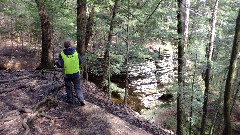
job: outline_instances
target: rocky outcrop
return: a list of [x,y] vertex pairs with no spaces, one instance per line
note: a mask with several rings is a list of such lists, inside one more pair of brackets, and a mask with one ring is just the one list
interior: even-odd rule
[[153,61],[148,61],[140,64],[136,64],[130,65],[129,70],[129,81],[130,79],[129,85],[130,89],[134,89],[134,92],[141,92],[147,94],[151,94],[151,92],[149,92],[153,89],[156,89],[157,85],[157,79],[155,73],[156,69],[155,62]]
[[156,69],[157,69],[156,72],[157,80],[158,80],[160,85],[164,85],[164,84],[172,82],[173,78],[173,71],[174,67],[173,60],[173,52],[171,48],[165,49],[167,48],[163,48],[162,51],[160,48],[160,56],[159,60],[157,60],[155,61]]
[[[129,71],[128,69],[129,77],[128,76],[129,84],[129,95],[139,99],[141,100],[145,107],[153,106],[155,101],[156,103],[162,95],[166,93],[165,89],[163,86],[167,84],[172,82],[174,76],[173,69],[174,71],[173,52],[171,46],[165,46],[157,44],[153,47],[150,47],[150,51],[154,54],[151,56],[158,56],[152,60],[148,60],[144,62],[140,63],[133,63],[129,65]],[[119,75],[114,75],[111,77],[111,81],[117,84],[117,85],[121,87],[125,87],[126,71],[124,68]],[[96,80],[96,77],[92,77],[94,78],[89,80]]]
[[163,86],[167,84],[172,82],[174,75],[173,71],[174,67],[173,60],[173,52],[171,48],[169,47],[165,47],[167,48],[163,48],[157,49],[160,51],[154,51],[154,53],[158,53],[159,54],[159,58],[157,60],[153,61],[147,61],[143,63],[139,64],[134,64],[130,65],[129,70],[129,76],[130,84],[129,82],[130,91],[131,91],[133,95],[138,96],[141,100],[145,107],[149,108],[151,106],[155,104],[162,95],[166,93],[166,92]]
[[129,70],[129,75],[130,85],[129,83],[130,88],[133,88],[139,90],[141,89],[143,93],[145,90],[156,89],[159,85],[163,85],[172,81],[173,77],[173,67],[174,69],[173,62],[173,53],[171,49],[160,49],[159,55],[159,59],[158,59],[154,61],[147,61],[143,63],[139,64],[134,64],[130,65]]

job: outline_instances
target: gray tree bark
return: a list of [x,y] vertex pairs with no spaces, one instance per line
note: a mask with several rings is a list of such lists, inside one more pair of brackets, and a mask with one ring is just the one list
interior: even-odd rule
[[110,88],[110,49],[112,41],[113,34],[113,30],[115,25],[115,20],[118,10],[119,0],[115,0],[114,6],[113,9],[112,18],[110,24],[109,32],[108,35],[108,39],[106,47],[104,54],[104,72],[102,82],[103,87],[104,85],[104,78],[107,78],[108,76],[108,84],[107,88],[110,95],[111,95]]
[[228,73],[225,87],[224,98],[224,126],[225,124],[224,133],[222,134],[227,135],[232,135],[232,128],[230,112],[231,108],[231,103],[230,105],[231,100],[232,86],[234,78],[237,61],[238,56],[240,51],[240,9],[238,15],[236,22],[235,34],[233,44],[231,56],[230,64]]
[[77,51],[82,55],[84,55],[85,51],[85,46],[86,30],[86,5],[87,1],[85,0],[77,0]]
[[45,7],[45,4],[43,0],[35,0],[35,1],[37,5],[38,10],[41,23],[42,37],[42,46],[41,61],[40,65],[36,68],[39,69],[45,69],[54,68],[54,66],[50,58],[51,38],[52,40],[52,30],[48,13]]
[[124,104],[127,105],[128,93],[129,82],[128,79],[129,62],[129,23],[130,19],[129,21],[130,17],[130,0],[128,0],[127,4],[128,3],[127,7],[128,5],[128,10],[127,19],[128,23],[127,24],[127,32],[126,30],[127,34],[126,44],[127,48],[126,61],[126,71],[125,86],[125,93],[124,100]]
[[182,22],[183,18],[182,7],[183,3],[182,0],[178,0],[178,9],[177,20],[178,18],[177,30],[179,38],[178,43],[178,81],[179,89],[177,93],[177,135],[183,135],[183,131],[184,119],[183,115],[184,111],[183,104],[182,99],[183,101],[183,90],[182,90],[184,86],[183,70],[184,62],[184,46],[185,48],[183,37],[184,33],[183,30],[183,26]]
[[205,135],[206,119],[207,115],[208,99],[210,87],[210,73],[212,65],[211,63],[212,61],[212,56],[214,43],[215,35],[215,27],[217,19],[216,17],[217,17],[218,0],[216,0],[214,6],[212,10],[211,26],[210,28],[211,28],[208,35],[209,35],[209,39],[208,44],[206,48],[207,66],[206,68],[204,81],[205,83],[204,100],[203,106],[202,110],[203,110],[201,126],[201,135]]

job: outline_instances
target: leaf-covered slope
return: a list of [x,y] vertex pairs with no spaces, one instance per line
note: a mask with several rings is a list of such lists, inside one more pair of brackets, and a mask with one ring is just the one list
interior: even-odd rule
[[[62,73],[58,71],[28,71],[24,70],[20,71],[2,70],[0,73],[0,79],[5,81],[0,83],[1,91],[8,89],[13,89],[10,91],[0,93],[0,109],[1,107],[0,116],[0,134],[22,134],[26,133],[26,129],[22,125],[27,124],[30,130],[29,132],[33,134],[66,134],[70,135],[77,134],[120,134],[142,135],[153,134],[171,134],[151,123],[138,117],[136,113],[129,108],[122,105],[113,103],[108,99],[107,95],[97,88],[94,84],[87,81],[82,81],[82,86],[86,99],[86,106],[82,107],[74,105],[67,104],[64,99],[65,95],[64,87],[62,77]],[[24,87],[18,87],[24,85]]]

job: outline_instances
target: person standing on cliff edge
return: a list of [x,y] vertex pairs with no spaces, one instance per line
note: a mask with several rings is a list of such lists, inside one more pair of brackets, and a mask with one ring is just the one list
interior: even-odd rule
[[74,104],[73,88],[77,96],[80,106],[84,106],[85,104],[83,93],[83,92],[80,86],[80,65],[83,63],[82,58],[78,52],[77,51],[77,50],[71,47],[71,42],[69,41],[65,41],[64,44],[64,48],[60,53],[58,58],[57,67],[65,69],[64,70],[64,77],[65,85],[67,96],[67,103]]

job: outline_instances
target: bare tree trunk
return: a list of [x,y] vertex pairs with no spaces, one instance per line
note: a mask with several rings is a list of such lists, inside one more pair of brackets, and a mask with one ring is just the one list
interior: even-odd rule
[[[13,52],[13,37],[14,39],[13,34],[13,18],[11,14],[11,23],[10,28],[11,26],[10,31],[11,45],[11,52],[10,56],[12,60]],[[12,11],[11,10],[11,12],[12,12]]]
[[[212,121],[212,126],[211,126],[209,131],[209,135],[211,135],[215,132],[212,131],[214,131],[214,127],[217,126],[215,124],[217,123],[217,119],[220,121],[221,121],[222,117],[219,117],[219,113],[221,108],[221,104],[223,96],[223,85],[221,85],[219,98],[218,99],[216,104],[215,105],[215,112],[214,117]],[[222,79],[223,80],[225,80],[226,76],[226,74],[225,74]],[[218,121],[219,125],[221,125],[221,122],[219,122]],[[222,84],[221,80],[220,83],[221,84]]]
[[77,51],[82,55],[84,55],[85,51],[85,46],[86,30],[86,2],[87,4],[86,0],[77,0]]
[[218,0],[216,0],[214,6],[212,10],[211,27],[211,29],[209,33],[209,39],[208,44],[206,48],[207,66],[206,68],[204,81],[205,81],[204,101],[202,110],[203,110],[201,126],[201,135],[205,135],[206,119],[207,115],[208,99],[210,87],[210,73],[212,64],[211,63],[212,59],[213,47],[215,36],[215,28],[217,17],[216,19],[217,15]]
[[232,135],[232,126],[231,122],[230,113],[231,106],[230,104],[231,100],[232,86],[234,78],[235,71],[237,62],[237,60],[240,50],[240,15],[240,9],[238,15],[236,22],[235,34],[233,44],[231,56],[230,64],[227,78],[225,87],[224,98],[224,122],[225,126],[224,131],[224,135]]
[[[110,28],[109,30],[107,43],[106,48],[104,55],[104,72],[102,81],[104,82],[104,78],[111,75],[109,74],[110,72],[110,47],[112,42],[113,32],[115,21],[115,19],[117,12],[119,0],[115,0],[113,11],[112,18],[110,24]],[[107,87],[109,94],[110,92],[110,82],[108,79],[108,87]]]
[[20,32],[16,32],[17,34],[17,40],[16,45],[17,43],[17,47],[18,49],[20,42],[21,44],[20,33]]
[[[238,88],[233,88],[232,94],[233,93],[232,97],[233,101],[232,99],[232,104],[230,114],[231,115],[236,102],[236,101],[240,87],[240,82],[238,82],[239,76],[239,69],[235,69],[237,70],[236,73],[236,77],[235,78],[237,79],[233,80],[237,82],[236,86],[237,85],[236,87]],[[236,91],[233,90],[236,89]]]
[[42,37],[42,46],[41,61],[40,65],[36,68],[39,69],[45,69],[54,68],[54,66],[50,58],[50,50],[51,46],[52,32],[51,26],[48,14],[44,4],[45,4],[43,0],[35,0],[35,1],[37,5],[38,10],[41,23]]
[[185,9],[184,16],[184,28],[183,26],[184,32],[184,41],[187,48],[188,40],[188,33],[189,25],[188,27],[189,23],[190,9],[190,0],[184,0],[184,5],[183,3],[184,7],[183,8]]
[[21,31],[21,38],[22,48],[23,50],[24,42],[23,31],[22,33]]
[[231,109],[230,114],[232,114],[233,109],[236,102],[237,97],[240,89],[240,82],[238,82],[238,86],[236,87],[238,87],[234,95]]
[[177,30],[179,38],[178,43],[178,80],[179,90],[177,92],[177,135],[183,135],[183,129],[184,121],[183,112],[184,114],[183,101],[182,103],[183,97],[182,90],[184,86],[183,70],[184,62],[184,45],[185,47],[182,37],[183,39],[183,26],[182,22],[183,18],[182,7],[183,3],[182,0],[178,0],[178,12],[177,17],[178,21],[177,28],[178,28]]
[[196,54],[196,58],[195,56],[196,60],[195,58],[194,69],[193,76],[192,85],[191,100],[190,116],[190,120],[189,124],[190,122],[189,127],[189,135],[191,135],[192,131],[192,125],[193,111],[193,107],[194,93],[194,87],[195,83],[196,71],[197,67],[195,66],[197,66],[197,62],[198,58],[197,57],[197,52]]
[[94,15],[94,6],[93,6],[89,15],[86,27],[86,31],[85,44],[85,50],[87,50],[90,39],[93,34],[93,32],[92,28],[94,20],[93,21],[94,17],[93,19]]
[[[182,31],[183,35],[183,39],[184,43],[183,42],[185,49],[188,45],[188,40],[190,39],[188,39],[189,24],[190,8],[190,0],[183,0],[183,2],[182,7],[183,11],[182,13],[184,18],[183,23],[183,33]],[[193,102],[194,94],[194,92],[193,94],[194,90],[195,72],[196,68],[197,54],[196,55],[195,66],[192,85],[191,102],[192,105]],[[192,130],[192,119],[190,121],[189,134],[191,134]],[[193,107],[191,104],[191,106],[190,113],[190,117],[191,119],[193,115]]]
[[[89,42],[90,42],[90,38],[92,37],[93,33],[92,29],[93,25],[93,23],[94,19],[93,21],[94,13],[94,6],[93,6],[89,15],[86,27],[86,31],[85,44],[85,51],[87,50]],[[87,62],[85,62],[83,68],[83,73],[84,71],[83,75],[83,79],[84,77],[87,81],[88,79],[88,71],[87,66],[88,68]]]
[[128,10],[127,19],[128,23],[127,21],[127,32],[126,30],[127,34],[126,44],[127,48],[126,61],[126,75],[125,82],[126,80],[125,89],[124,104],[127,105],[128,93],[129,82],[128,81],[128,77],[129,63],[129,23],[130,19],[129,21],[130,17],[130,7],[129,3],[130,5],[130,0],[128,0],[127,7],[128,5]]

